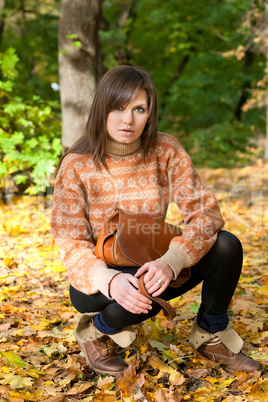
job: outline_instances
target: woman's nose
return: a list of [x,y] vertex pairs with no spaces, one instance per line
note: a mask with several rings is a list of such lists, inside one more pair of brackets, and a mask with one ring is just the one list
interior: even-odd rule
[[132,124],[133,122],[133,115],[132,111],[128,110],[125,110],[124,113],[124,123],[127,124]]

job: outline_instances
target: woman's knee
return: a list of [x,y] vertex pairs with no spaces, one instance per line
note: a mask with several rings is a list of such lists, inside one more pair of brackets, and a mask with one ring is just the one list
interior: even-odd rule
[[70,286],[69,292],[70,296],[70,299],[73,306],[77,311],[81,313],[98,312],[104,309],[107,304],[115,302],[109,299],[105,296],[99,292],[97,294],[89,295],[83,293],[79,291],[71,285]]
[[225,230],[221,230],[218,234],[217,242],[216,242],[215,246],[218,256],[224,260],[228,260],[237,263],[234,265],[240,265],[238,266],[242,267],[243,254],[243,250],[242,245],[239,239],[233,234]]
[[225,230],[221,230],[220,232],[219,230],[217,242],[219,245],[223,250],[224,251],[232,252],[240,254],[243,254],[242,245],[240,241],[235,235],[230,232]]

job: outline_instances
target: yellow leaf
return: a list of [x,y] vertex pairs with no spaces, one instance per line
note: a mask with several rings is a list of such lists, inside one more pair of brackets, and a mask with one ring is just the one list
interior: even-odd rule
[[170,374],[174,373],[175,370],[166,364],[162,361],[156,356],[153,355],[149,360],[149,364],[154,368],[160,370],[161,372],[165,372]]
[[69,374],[69,375],[62,379],[58,381],[58,384],[63,388],[67,386],[76,376],[75,374]]
[[14,261],[13,257],[6,257],[4,261],[5,265],[10,268],[14,266],[17,266],[18,264],[18,263]]
[[45,386],[54,385],[55,385],[53,381],[45,381],[44,384]]
[[140,353],[142,354],[146,352],[148,348],[146,344],[143,344],[140,348]]
[[261,397],[261,398],[268,395],[268,380],[266,379],[258,381],[256,384],[254,384],[252,388],[251,395],[255,397]]
[[1,352],[0,355],[1,356],[7,360],[9,364],[13,366],[26,367],[27,365],[27,363],[22,360],[18,355],[12,352]]
[[22,376],[27,376],[37,379],[41,376],[39,375],[45,375],[45,373],[35,368],[32,368],[28,370],[17,370],[17,374],[21,375]]
[[268,296],[268,285],[263,285],[265,286],[258,287],[257,292],[258,293],[261,295],[266,296]]
[[55,272],[60,272],[58,273],[66,272],[66,268],[63,265],[59,264],[52,264],[48,266],[50,271]]
[[69,290],[65,289],[63,290],[63,294],[65,297],[69,297]]
[[34,330],[38,331],[43,330],[50,324],[50,321],[48,320],[43,320],[41,321],[37,324],[31,324],[31,326]]
[[8,367],[4,366],[5,367],[1,367],[1,372],[5,373],[9,373],[12,369]]
[[15,402],[15,399],[31,401],[40,401],[40,392],[38,391],[33,393],[28,391],[11,391],[9,394],[10,400],[14,400]]
[[225,380],[217,378],[206,377],[205,380],[209,382],[211,384],[217,389],[223,389],[229,387],[231,383],[236,379],[234,378],[230,378]]
[[9,384],[12,389],[27,387],[31,387],[33,383],[33,380],[30,378],[26,377],[22,377],[18,375],[8,374],[4,379],[0,380],[1,385],[5,385]]
[[179,373],[181,372],[174,371],[174,372],[170,374],[169,379],[170,383],[173,385],[179,386],[183,384],[186,380],[183,375],[183,374]]
[[16,226],[12,226],[11,230],[9,235],[12,237],[15,237],[20,235],[23,234],[27,233],[26,231],[22,230],[20,225],[14,225]]
[[110,376],[106,376],[103,380],[100,376],[97,383],[97,388],[104,390],[108,390],[108,389],[112,388],[114,381],[114,377]]

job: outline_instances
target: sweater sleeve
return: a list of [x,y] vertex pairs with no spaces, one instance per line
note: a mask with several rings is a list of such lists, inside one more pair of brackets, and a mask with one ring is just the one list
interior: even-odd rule
[[209,251],[216,241],[218,232],[224,225],[224,221],[222,217],[218,203],[215,197],[202,181],[194,167],[189,156],[180,144],[176,141],[176,148],[171,153],[168,164],[168,174],[171,197],[183,215],[185,224],[182,236],[173,238],[170,244],[169,249],[160,259],[164,261],[170,265],[174,272],[174,278],[175,280],[183,268],[189,267],[194,265]]
[[101,291],[106,297],[110,298],[108,287],[112,277],[119,273],[117,270],[111,269],[101,260],[96,257],[94,253],[95,246],[94,241],[91,235],[91,228],[88,216],[88,208],[86,191],[76,168],[75,154],[69,154],[64,159],[57,176],[55,187],[51,221],[51,234],[57,245],[59,246],[61,258],[68,272],[70,282],[73,287],[86,294],[92,294]]

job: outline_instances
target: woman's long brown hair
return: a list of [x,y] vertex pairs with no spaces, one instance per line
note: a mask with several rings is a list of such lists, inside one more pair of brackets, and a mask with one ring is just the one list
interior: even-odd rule
[[147,71],[140,67],[124,66],[118,66],[107,72],[102,78],[98,85],[84,133],[70,148],[62,157],[57,168],[57,173],[64,157],[70,153],[91,154],[95,166],[99,171],[101,163],[106,169],[107,167],[104,154],[108,135],[106,126],[108,114],[113,110],[121,106],[127,105],[135,96],[139,89],[144,89],[148,97],[148,106],[149,110],[147,123],[141,136],[142,143],[141,147],[144,159],[148,155],[149,151],[155,146],[157,135],[157,104],[155,87],[150,76]]

